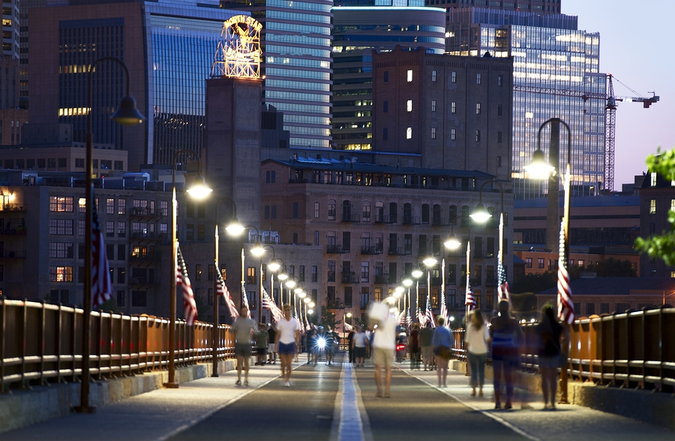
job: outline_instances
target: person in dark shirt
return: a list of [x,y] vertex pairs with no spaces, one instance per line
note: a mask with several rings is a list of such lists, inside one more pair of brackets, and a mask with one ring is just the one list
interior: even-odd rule
[[349,363],[354,363],[355,361],[354,352],[352,342],[355,334],[354,329],[351,329],[349,333],[347,338]]
[[330,366],[333,362],[334,353],[337,345],[336,338],[335,334],[330,326],[328,325],[325,337],[326,341],[326,357],[327,359],[326,364]]
[[541,314],[541,320],[536,327],[536,331],[540,339],[538,355],[538,360],[539,370],[542,376],[542,389],[545,405],[544,409],[556,409],[555,402],[557,391],[557,379],[558,369],[561,365],[561,355],[563,346],[564,334],[564,328],[557,320],[554,313],[553,307],[549,305],[545,305]]
[[268,350],[268,363],[275,364],[277,356],[275,343],[276,341],[276,330],[274,329],[274,325],[270,325],[268,329],[268,339],[269,343]]

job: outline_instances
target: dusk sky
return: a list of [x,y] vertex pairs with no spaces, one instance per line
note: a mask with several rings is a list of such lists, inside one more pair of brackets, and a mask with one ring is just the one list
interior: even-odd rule
[[[645,159],[648,154],[656,152],[658,147],[667,150],[675,148],[675,82],[673,54],[669,52],[673,34],[675,11],[675,1],[668,0],[562,0],[562,10],[564,14],[578,16],[579,29],[600,33],[600,70],[604,73],[612,73],[614,77],[647,98],[652,95],[648,91],[654,91],[662,100],[645,110],[641,103],[619,103],[616,120],[615,190],[621,190],[621,184],[633,182],[633,177],[646,171]],[[629,89],[614,81],[615,95],[619,97],[635,96]]]

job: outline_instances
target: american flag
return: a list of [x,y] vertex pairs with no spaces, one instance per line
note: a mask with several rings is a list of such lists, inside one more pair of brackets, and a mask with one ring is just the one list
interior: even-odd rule
[[277,323],[283,316],[283,312],[270,297],[266,290],[263,287],[263,294],[262,305],[264,309],[269,309],[271,312],[273,320]]
[[247,318],[251,318],[251,314],[247,296],[246,285],[244,277],[245,271],[245,255],[244,248],[242,248],[241,256],[242,268],[241,292],[241,305],[246,307],[248,312],[247,313]]
[[440,316],[444,319],[446,326],[448,323],[448,312],[445,300],[445,296],[444,293],[441,293],[441,299]]
[[559,319],[569,324],[573,323],[574,319],[574,305],[572,299],[572,293],[570,283],[570,277],[567,269],[566,254],[565,250],[566,240],[564,229],[564,224],[565,220],[563,219],[560,231],[559,258],[558,269],[558,280],[557,284],[558,290],[558,296],[557,300],[558,306],[558,313]]
[[418,308],[418,322],[421,324],[419,325],[423,327],[425,326],[427,322],[427,318],[425,314],[422,312],[421,308]]
[[191,284],[188,274],[185,262],[184,260],[178,243],[176,243],[177,251],[176,284],[177,287],[182,287],[183,294],[184,312],[185,319],[188,326],[192,326],[197,318],[197,309]]
[[406,316],[406,324],[409,328],[412,324],[412,318],[410,313],[410,309],[408,309]]
[[239,313],[235,304],[227,287],[220,271],[216,271],[217,280],[218,280],[217,288],[217,292],[218,296],[224,297],[226,305],[227,304],[230,315],[233,320],[239,317]]
[[428,296],[427,298],[426,311],[426,318],[429,323],[430,323],[432,328],[435,328],[436,326],[433,313],[430,304],[430,300]]
[[498,281],[498,290],[499,300],[506,300],[510,302],[510,294],[508,286],[508,283],[506,279],[506,275],[504,267],[501,261],[498,264],[498,275],[497,273]]
[[92,253],[93,261],[91,269],[92,285],[93,307],[97,307],[101,305],[112,298],[113,293],[110,276],[110,270],[104,243],[104,237],[101,230],[96,209],[92,207],[93,212],[92,233]]
[[476,302],[471,286],[470,281],[469,274],[467,274],[466,291],[466,299],[465,304],[470,308],[468,309],[472,310],[476,308]]

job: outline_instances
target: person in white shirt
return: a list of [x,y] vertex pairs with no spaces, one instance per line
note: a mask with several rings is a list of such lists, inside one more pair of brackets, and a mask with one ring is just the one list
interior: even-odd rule
[[[389,398],[393,363],[395,354],[396,342],[396,333],[397,321],[392,315],[388,314],[385,319],[380,321],[374,333],[373,342],[373,358],[375,366],[375,378],[377,385],[377,397]],[[384,394],[382,391],[382,371],[383,367],[385,371],[385,375]]]
[[470,319],[470,324],[467,326],[465,334],[465,347],[467,353],[470,369],[472,391],[471,396],[476,396],[476,387],[479,387],[479,396],[483,397],[483,390],[485,366],[488,353],[488,346],[490,338],[488,326],[484,323],[483,314],[477,309],[471,312]]
[[287,304],[283,306],[284,317],[277,322],[276,351],[280,355],[281,365],[281,376],[285,386],[290,388],[291,363],[297,347],[299,345],[300,331],[300,325],[298,321],[291,316],[291,306]]
[[356,332],[352,339],[352,347],[355,359],[356,367],[363,367],[365,357],[366,353],[366,348],[368,341],[366,334],[360,326],[356,326]]

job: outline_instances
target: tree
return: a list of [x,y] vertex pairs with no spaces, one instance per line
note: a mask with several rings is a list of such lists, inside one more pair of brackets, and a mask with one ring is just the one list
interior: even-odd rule
[[637,277],[637,271],[629,260],[619,260],[611,257],[602,260],[593,266],[589,265],[588,270],[596,272],[598,277]]
[[321,316],[321,323],[320,321],[321,326],[327,327],[330,326],[332,330],[333,328],[334,330],[336,322],[335,319],[335,313],[327,309],[323,308],[322,307]]
[[[670,225],[670,231],[664,232],[660,235],[653,235],[646,238],[638,237],[635,241],[635,248],[642,253],[646,253],[652,258],[660,258],[669,266],[675,265],[675,211],[668,211],[668,222]],[[659,147],[656,155],[649,155],[646,161],[649,172],[661,174],[666,180],[675,181],[675,149],[663,153]]]

